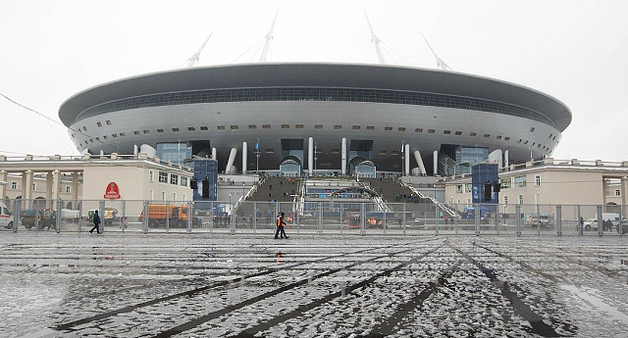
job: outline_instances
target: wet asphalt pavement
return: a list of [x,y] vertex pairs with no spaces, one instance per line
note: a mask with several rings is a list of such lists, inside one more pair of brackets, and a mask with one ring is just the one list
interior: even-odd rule
[[147,234],[29,233],[0,233],[0,337],[13,337],[303,337],[627,337],[628,328],[628,238],[614,237],[460,236],[317,236],[295,235],[286,240],[274,240],[271,235]]

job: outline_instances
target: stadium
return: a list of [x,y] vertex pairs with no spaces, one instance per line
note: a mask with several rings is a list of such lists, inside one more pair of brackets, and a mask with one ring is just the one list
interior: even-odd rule
[[570,125],[572,114],[567,106],[551,96],[524,86],[490,78],[450,71],[386,65],[323,63],[254,63],[190,68],[135,76],[95,86],[78,93],[63,103],[58,116],[68,128],[70,136],[79,151],[92,154],[109,153],[131,154],[152,149],[163,160],[178,162],[193,156],[214,157],[222,173],[276,172],[286,176],[321,174],[371,176],[386,173],[438,176],[469,172],[470,166],[489,160],[504,166],[550,156],[561,139],[561,133]]

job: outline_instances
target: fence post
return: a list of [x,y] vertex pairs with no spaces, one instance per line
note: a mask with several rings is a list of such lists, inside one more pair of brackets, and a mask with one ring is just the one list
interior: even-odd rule
[[516,234],[518,237],[521,236],[521,206],[520,204],[516,204],[515,207],[516,216],[515,214],[516,221]]
[[19,225],[20,225],[20,211],[21,213],[20,206],[20,200],[16,198],[13,202],[13,232],[16,233]]
[[58,199],[57,201],[57,205],[56,220],[55,218],[56,223],[55,225],[57,234],[58,233],[60,233],[61,226],[62,222],[62,217],[63,217],[62,213],[63,205],[63,201],[60,199]]
[[480,203],[477,203],[475,206],[475,215],[474,219],[475,227],[475,235],[478,236],[480,235],[480,231],[481,211],[481,207]]
[[165,225],[166,233],[170,232],[169,231],[170,225],[170,219],[171,213],[170,202],[166,201],[165,200],[166,206],[166,214]]
[[562,209],[561,205],[556,205],[556,219],[557,233],[558,237],[561,237],[563,233],[562,228]]
[[148,215],[149,205],[149,201],[144,201],[144,212],[143,214],[144,216],[142,228],[142,231],[145,235],[148,231],[149,215],[149,213]]
[[78,213],[79,211],[78,218],[78,222],[77,220],[78,225],[78,229],[79,235],[82,231],[82,225],[83,213],[82,215],[83,207],[83,203],[78,203],[78,201],[75,202],[78,204]]
[[99,201],[99,212],[101,220],[101,222],[99,226],[100,228],[100,233],[104,233],[105,219],[105,201]]
[[435,216],[435,235],[437,236],[439,235],[439,231],[440,223],[439,225],[440,215],[440,209],[438,205],[439,204],[434,204]]
[[603,235],[604,228],[603,219],[603,207],[600,205],[598,205],[597,208],[597,215],[598,225],[597,223],[598,230],[598,234],[601,238]]
[[584,235],[584,225],[581,216],[581,212],[580,205],[577,205],[577,217],[578,231],[580,236]]
[[317,229],[317,233],[318,235],[322,235],[323,231],[323,215],[322,202],[318,202],[318,216]]
[[541,221],[540,210],[540,206],[537,202],[536,207],[536,220],[537,232],[537,236],[540,236],[541,234]]
[[122,216],[120,219],[120,226],[122,230],[123,234],[124,233],[128,224],[128,222],[126,214],[126,208],[127,202],[128,201],[124,200],[122,206]]
[[365,217],[366,219],[365,210],[365,206],[363,201],[361,204],[361,214],[360,221],[361,219],[360,226],[360,235],[364,236],[365,234]]
[[454,224],[455,232],[456,236],[458,233],[458,207],[457,202],[455,205],[454,203],[454,207],[455,215],[453,216],[454,218]]
[[257,222],[258,213],[257,206],[257,202],[255,201],[253,201],[253,233],[256,234]]
[[192,221],[192,214],[193,216],[192,209],[193,205],[189,200],[187,203],[187,213],[186,228],[186,232],[190,233],[192,230],[192,226],[193,222]]
[[406,236],[406,231],[407,227],[406,226],[406,204],[404,201],[403,206],[403,217],[402,215],[403,223],[403,236]]

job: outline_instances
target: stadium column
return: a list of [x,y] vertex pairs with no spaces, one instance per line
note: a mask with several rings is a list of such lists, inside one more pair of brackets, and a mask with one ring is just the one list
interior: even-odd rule
[[346,144],[347,140],[346,138],[342,138],[341,149],[341,168],[342,176],[346,176],[347,172],[346,171],[346,165],[347,157]]
[[504,153],[504,167],[508,167],[509,165],[509,150],[505,150]]
[[405,176],[409,176],[410,172],[410,146],[408,142],[406,145],[405,143],[405,155],[406,153],[405,160]]
[[[34,174],[32,170],[26,170],[23,174],[22,196],[24,196],[24,200],[26,200],[28,204],[30,202],[28,201],[32,199],[32,192],[33,176]],[[28,208],[28,206],[21,206],[24,208]]]
[[247,143],[245,140],[242,145],[242,174],[246,174],[247,172],[248,151],[247,147]]
[[72,172],[72,201],[74,206],[77,202],[78,204],[78,190],[79,180],[79,176],[78,172],[74,171],[76,172]]
[[[51,197],[53,201],[57,201],[59,198],[59,193],[61,186],[60,173],[61,172],[57,169],[52,172],[52,195]],[[53,205],[54,207],[54,202]]]
[[419,167],[420,174],[421,176],[425,176],[427,173],[419,151],[415,151],[414,153],[415,159],[416,160]]
[[217,161],[217,151],[215,147],[213,147],[212,150],[212,159],[216,161]]
[[237,149],[235,148],[231,148],[231,149],[227,164],[225,171],[226,175],[230,173],[237,154]]
[[311,176],[313,175],[313,168],[314,148],[314,142],[312,137],[309,137],[308,142],[308,175]]
[[433,175],[436,176],[437,176],[438,172],[438,151],[434,151],[433,154]]
[[4,184],[0,184],[0,198],[4,198],[6,195],[6,184],[8,184],[8,182],[7,181],[8,177],[8,172],[5,170],[0,170],[0,180],[1,182],[7,182]]

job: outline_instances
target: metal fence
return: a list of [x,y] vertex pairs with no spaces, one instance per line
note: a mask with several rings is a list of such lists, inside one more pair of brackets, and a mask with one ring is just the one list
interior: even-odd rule
[[227,202],[171,202],[167,201],[97,200],[68,201],[39,199],[35,200],[14,200],[7,204],[12,221],[2,227],[0,233],[31,231],[84,232],[93,228],[93,212],[98,209],[101,220],[100,230],[108,232],[177,233],[220,233],[273,234],[276,226],[276,217],[280,211],[285,213],[287,234],[412,235],[490,235],[549,236],[575,235],[594,236],[622,236],[628,229],[625,206],[597,205],[527,205],[464,204],[400,203],[389,203],[384,208],[373,203],[360,203],[335,200],[308,202],[245,202],[234,204]]

